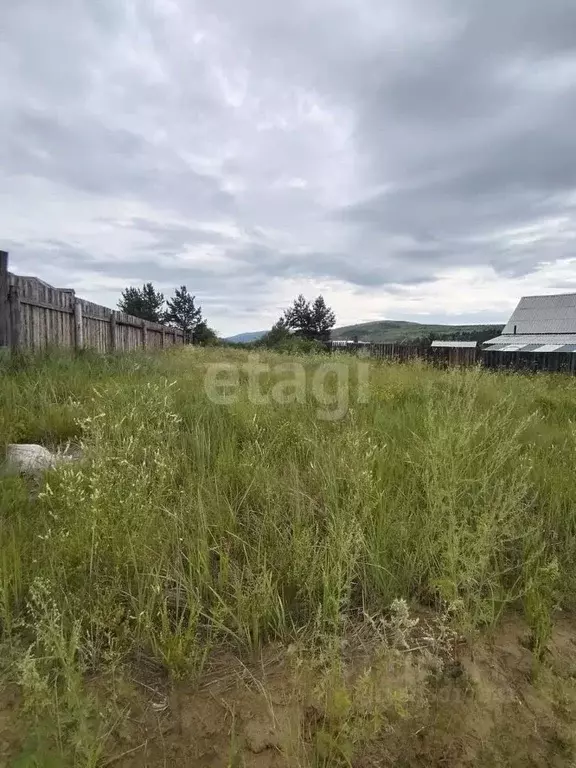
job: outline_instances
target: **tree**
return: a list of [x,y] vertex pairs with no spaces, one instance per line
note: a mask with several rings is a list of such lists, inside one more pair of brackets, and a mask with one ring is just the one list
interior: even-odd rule
[[292,329],[305,338],[311,338],[312,322],[312,311],[309,303],[301,293],[294,302],[292,306],[285,311],[282,320],[287,328]]
[[287,343],[292,339],[292,334],[286,324],[284,318],[280,318],[273,326],[257,343],[258,346],[271,347],[277,347]]
[[218,344],[218,337],[215,331],[207,325],[206,320],[201,320],[196,326],[193,333],[194,341],[196,343],[204,345]]
[[133,316],[152,322],[162,323],[163,319],[163,313],[162,309],[164,302],[164,297],[162,293],[155,290],[153,284],[149,282],[143,285],[142,288],[130,287],[126,288],[122,293],[121,299],[118,303],[118,306],[121,311]]
[[319,295],[315,300],[312,306],[312,326],[315,340],[326,342],[330,340],[330,332],[336,322],[336,318],[335,314],[326,304],[322,295]]
[[165,321],[170,323],[181,329],[186,333],[193,332],[202,320],[202,307],[195,307],[195,297],[188,292],[185,285],[175,290],[173,298],[167,301],[167,310],[165,314]]
[[297,335],[307,340],[328,341],[330,337],[330,330],[334,327],[336,320],[335,314],[326,304],[321,294],[315,300],[311,306],[301,293],[290,308],[286,310],[282,319],[286,327],[295,331]]

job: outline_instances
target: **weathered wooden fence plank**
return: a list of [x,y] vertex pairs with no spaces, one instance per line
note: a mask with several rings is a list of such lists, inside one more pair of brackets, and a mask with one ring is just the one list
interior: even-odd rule
[[111,310],[109,317],[109,328],[108,351],[112,352],[116,351],[116,312]]
[[8,266],[8,253],[4,251],[0,251],[0,347],[5,347],[9,346],[9,308],[8,295],[9,289]]
[[75,349],[84,349],[84,333],[82,309],[82,301],[76,298],[74,305],[74,315],[75,337]]
[[22,317],[20,299],[20,288],[16,285],[12,285],[9,290],[10,324],[10,347],[14,350],[20,349],[22,337]]

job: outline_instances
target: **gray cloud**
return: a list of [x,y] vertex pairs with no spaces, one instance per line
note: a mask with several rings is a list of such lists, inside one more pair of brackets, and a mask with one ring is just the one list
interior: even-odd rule
[[0,233],[12,241],[22,267],[50,276],[100,274],[112,281],[143,279],[191,286],[215,312],[233,306],[237,317],[249,315],[252,300],[264,300],[277,280],[335,282],[353,292],[379,288],[392,295],[402,286],[420,286],[455,268],[492,268],[497,275],[519,278],[573,256],[576,192],[576,36],[576,4],[571,0],[489,0],[397,0],[388,4],[372,0],[294,0],[289,4],[227,0],[148,0],[143,3],[58,0],[50,6],[31,0],[0,10],[0,168],[8,183]]

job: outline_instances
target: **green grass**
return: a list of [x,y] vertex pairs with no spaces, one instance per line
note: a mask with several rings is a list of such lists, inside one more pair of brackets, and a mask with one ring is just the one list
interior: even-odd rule
[[[0,442],[82,443],[85,458],[48,474],[40,488],[19,477],[0,479],[0,615],[5,681],[15,680],[35,721],[59,724],[33,753],[48,755],[36,764],[98,765],[106,743],[106,720],[82,685],[92,675],[113,675],[119,667],[141,657],[156,662],[174,678],[198,680],[209,657],[223,648],[252,659],[272,640],[289,645],[299,637],[328,646],[364,615],[384,616],[395,597],[443,611],[449,608],[460,632],[495,626],[505,611],[523,611],[531,627],[535,651],[541,653],[547,644],[555,607],[572,610],[576,585],[576,481],[574,476],[576,380],[552,375],[522,376],[470,370],[438,370],[422,365],[372,364],[368,402],[357,403],[354,358],[330,358],[350,368],[350,408],[341,420],[317,419],[318,406],[309,391],[304,402],[285,405],[250,403],[245,385],[232,405],[213,404],[204,390],[206,366],[216,360],[245,365],[246,352],[188,349],[159,356],[69,357],[61,354],[3,365],[0,392]],[[310,383],[318,366],[329,358],[290,359],[304,366]],[[276,373],[265,379],[269,388],[285,374]],[[288,360],[268,354],[262,358],[275,364]]]

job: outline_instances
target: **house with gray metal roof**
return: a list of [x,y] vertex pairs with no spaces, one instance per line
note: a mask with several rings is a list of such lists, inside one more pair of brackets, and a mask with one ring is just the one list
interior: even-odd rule
[[489,351],[524,352],[576,352],[576,294],[561,294],[557,295],[527,296],[522,298],[500,335],[484,343],[484,348]]

